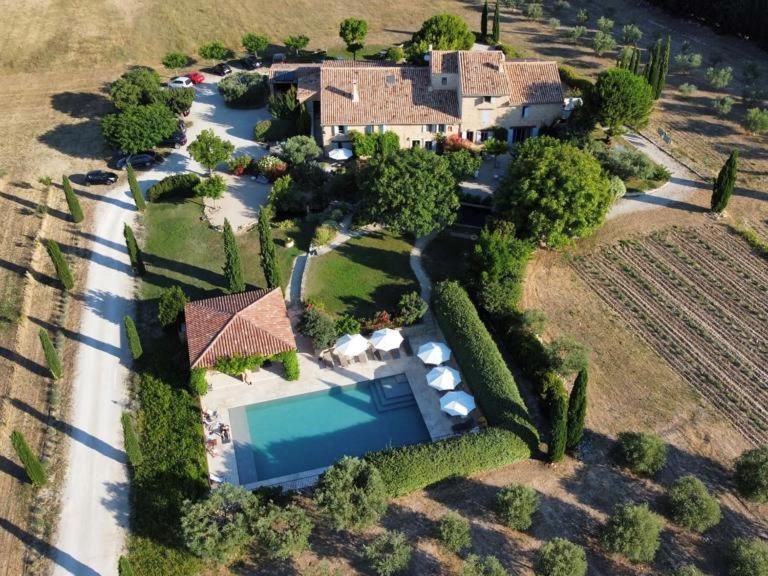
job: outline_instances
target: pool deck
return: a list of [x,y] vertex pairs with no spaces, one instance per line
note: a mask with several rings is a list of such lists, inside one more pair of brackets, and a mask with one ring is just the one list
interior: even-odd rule
[[[403,356],[396,360],[355,363],[345,368],[337,367],[333,369],[322,366],[312,354],[310,344],[302,337],[298,337],[299,350],[300,380],[290,382],[282,378],[282,366],[278,364],[273,368],[262,369],[250,376],[251,384],[218,372],[209,372],[208,379],[211,389],[201,400],[205,409],[217,413],[216,421],[231,426],[233,440],[223,445],[218,435],[212,437],[218,440],[214,455],[208,454],[208,468],[212,480],[240,484],[236,462],[235,445],[243,428],[242,423],[230,421],[230,409],[258,403],[332,388],[399,374],[406,374],[432,441],[453,435],[451,427],[456,421],[441,411],[439,403],[440,393],[426,385],[426,374],[432,367],[426,366],[415,356]],[[263,485],[281,484],[285,487],[300,488],[312,484],[322,469],[318,469],[246,485],[250,489]],[[432,330],[416,327],[403,330],[414,350],[422,343],[436,338]],[[453,360],[448,365],[458,368]]]

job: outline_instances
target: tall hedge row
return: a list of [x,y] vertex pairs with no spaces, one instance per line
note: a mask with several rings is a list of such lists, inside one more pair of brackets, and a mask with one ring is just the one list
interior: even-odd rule
[[509,430],[519,435],[532,451],[536,451],[539,439],[538,434],[520,394],[515,381],[493,339],[480,318],[466,291],[456,282],[448,281],[437,284],[433,293],[433,307],[439,324],[462,369],[465,380],[474,395],[479,406],[490,424]]
[[400,447],[368,454],[365,458],[379,470],[391,497],[397,497],[425,487],[452,476],[465,476],[481,471],[500,467],[530,457],[530,448],[517,434],[500,428],[491,427],[481,432],[466,434],[431,443]]
[[148,197],[151,202],[155,202],[163,200],[188,198],[194,196],[195,192],[195,187],[200,182],[200,178],[196,174],[188,173],[170,175],[169,176],[151,186],[147,192]]

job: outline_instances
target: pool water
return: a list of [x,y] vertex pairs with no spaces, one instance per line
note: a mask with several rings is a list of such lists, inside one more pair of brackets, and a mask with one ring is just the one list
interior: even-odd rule
[[345,455],[360,456],[371,451],[428,441],[430,437],[405,374],[375,380],[247,406],[229,410],[240,483],[244,484],[271,479],[329,466]]

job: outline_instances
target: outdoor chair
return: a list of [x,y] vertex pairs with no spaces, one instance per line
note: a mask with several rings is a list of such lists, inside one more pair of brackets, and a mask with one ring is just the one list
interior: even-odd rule
[[406,338],[405,338],[402,343],[402,347],[404,351],[407,356],[413,356],[413,350],[409,343],[408,339]]
[[371,349],[367,349],[369,350],[366,350],[366,355],[368,359],[369,360],[373,361],[377,360],[375,353],[375,351]]
[[345,357],[340,355],[336,357],[336,359],[341,367],[346,367],[350,365],[349,360]]
[[357,361],[360,363],[367,363],[368,359],[365,353],[362,353],[356,357]]
[[395,349],[390,352],[394,360],[400,359],[400,353],[399,349]]

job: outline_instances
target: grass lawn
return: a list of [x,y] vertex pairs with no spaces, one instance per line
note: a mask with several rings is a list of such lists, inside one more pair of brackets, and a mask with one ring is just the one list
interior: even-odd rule
[[[143,282],[140,295],[142,299],[158,298],[163,288],[176,284],[180,286],[191,299],[213,295],[222,290],[225,282],[222,270],[224,259],[222,235],[209,227],[202,218],[202,207],[197,201],[189,200],[182,203],[149,203],[145,217],[145,236],[143,244],[144,255],[148,270]],[[272,229],[281,266],[283,285],[287,285],[293,260],[301,251],[307,249],[312,233],[312,226],[302,222],[290,229],[282,230]],[[260,246],[257,228],[237,237],[247,283],[252,286],[263,287],[265,283],[259,256]],[[291,248],[284,248],[285,240],[290,237],[295,240],[296,245]]]
[[409,263],[409,254],[412,246],[410,242],[388,233],[375,233],[351,240],[327,254],[312,259],[309,266],[306,291],[307,297],[323,305],[328,312],[335,314],[350,314],[358,318],[370,318],[379,310],[395,312],[399,300],[404,293],[419,289]]
[[[380,52],[393,46],[394,45],[376,44],[372,44],[370,45],[365,45],[363,49],[357,53],[357,59],[362,60],[377,57]],[[351,52],[347,51],[345,45],[340,45],[327,50],[326,54],[330,57],[338,57],[344,59],[352,59],[353,55]]]
[[423,264],[433,283],[448,279],[462,280],[467,271],[469,258],[474,248],[475,242],[468,238],[452,236],[447,230],[440,233],[427,247],[423,254]]

